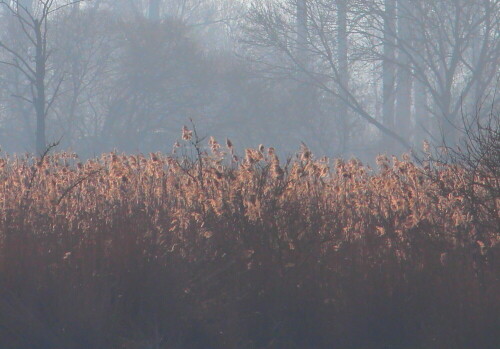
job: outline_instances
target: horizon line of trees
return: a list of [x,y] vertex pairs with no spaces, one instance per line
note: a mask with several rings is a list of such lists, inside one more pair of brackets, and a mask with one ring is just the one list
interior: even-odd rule
[[496,88],[500,74],[500,0],[254,0],[250,3],[221,0],[95,0],[91,1],[53,0],[1,0],[0,8],[0,146],[7,151],[35,151],[40,154],[52,140],[61,139],[62,146],[88,156],[117,148],[122,151],[168,151],[182,125],[191,117],[206,134],[230,138],[244,147],[264,143],[286,150],[294,149],[302,140],[318,155],[372,157],[378,152],[398,153],[419,147],[425,138],[435,145],[445,142],[451,146],[458,141],[460,125],[469,114],[481,113],[480,106],[497,109]]

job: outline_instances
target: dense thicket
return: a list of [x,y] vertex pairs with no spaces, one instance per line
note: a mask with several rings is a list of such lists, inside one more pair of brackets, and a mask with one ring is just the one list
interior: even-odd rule
[[[0,346],[9,348],[496,348],[499,344],[498,334],[500,307],[498,206],[500,199],[489,194],[497,179],[479,174],[471,183],[469,173],[460,165],[418,166],[407,159],[378,157],[379,170],[373,170],[357,161],[315,159],[305,146],[296,157],[281,165],[272,148],[248,149],[240,160],[229,142],[223,148],[212,138],[206,151],[186,128],[183,136],[189,146],[175,148],[180,155],[108,155],[82,163],[72,154],[58,154],[38,159],[28,157],[0,159]],[[462,195],[474,189],[475,196]]]

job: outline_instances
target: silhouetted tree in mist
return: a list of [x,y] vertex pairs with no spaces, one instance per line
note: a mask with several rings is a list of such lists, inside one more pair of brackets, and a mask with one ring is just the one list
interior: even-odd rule
[[[26,1],[12,1],[2,0],[0,4],[17,23],[17,28],[29,46],[24,50],[0,39],[0,49],[6,53],[7,58],[0,63],[13,67],[21,73],[29,82],[31,94],[29,96],[23,95],[14,96],[32,105],[36,116],[35,146],[37,154],[42,154],[46,148],[46,123],[47,115],[58,95],[63,78],[59,77],[52,94],[48,96],[47,80],[51,70],[49,59],[52,52],[48,49],[49,33],[49,17],[67,4],[60,4],[50,0]],[[74,0],[70,3],[80,2]]]

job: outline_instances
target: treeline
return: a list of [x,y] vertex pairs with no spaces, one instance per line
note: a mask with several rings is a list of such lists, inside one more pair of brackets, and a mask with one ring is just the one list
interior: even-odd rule
[[264,142],[286,152],[303,140],[318,154],[333,156],[356,156],[371,160],[380,151],[399,153],[420,146],[424,138],[436,145],[444,140],[451,145],[457,141],[457,129],[467,124],[469,116],[498,105],[495,90],[499,77],[500,51],[500,3],[496,1],[470,0],[334,0],[256,0],[252,1],[200,0],[114,0],[72,1],[18,0],[0,2],[0,145],[9,151],[42,153],[48,143],[62,138],[61,145],[86,156],[119,149],[128,152],[166,151],[175,138],[175,133],[191,116],[207,134],[230,137],[244,148]]
[[229,140],[225,146],[210,138],[206,151],[194,131],[184,128],[182,144],[175,144],[175,154],[125,155],[111,153],[83,163],[73,154],[64,153],[35,157],[2,158],[0,165],[0,345],[6,348],[452,348],[497,348],[500,309],[499,250],[498,175],[492,177],[488,165],[478,165],[483,170],[474,173],[466,166],[424,161],[420,167],[407,158],[377,158],[379,169],[372,169],[357,161],[318,159],[305,146],[290,162],[280,162],[273,148],[249,149],[240,157]]

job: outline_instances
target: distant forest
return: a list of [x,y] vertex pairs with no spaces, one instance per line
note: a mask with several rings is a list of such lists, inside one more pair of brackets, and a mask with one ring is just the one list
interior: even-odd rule
[[496,90],[500,73],[500,1],[496,0],[194,0],[100,0],[77,1],[55,0],[1,0],[0,8],[0,147],[10,153],[41,153],[50,143],[60,140],[59,148],[88,157],[116,149],[121,152],[170,151],[182,126],[192,119],[203,135],[229,138],[240,148],[264,144],[280,150],[282,155],[294,153],[302,141],[319,156],[352,156],[372,160],[379,151],[396,154],[422,147],[423,139],[434,145],[456,144],[471,118],[481,118],[497,108]]

